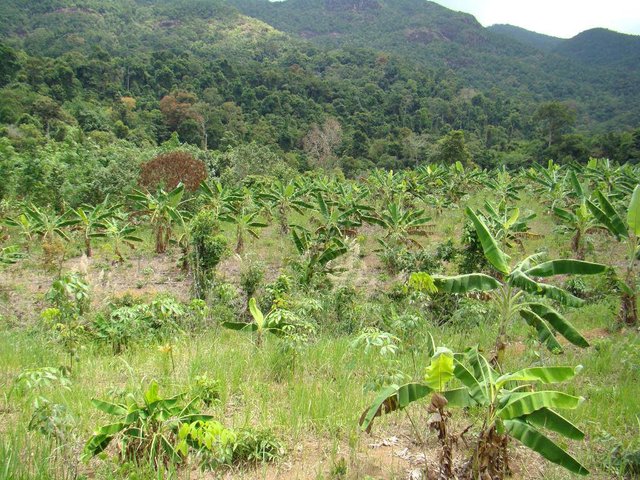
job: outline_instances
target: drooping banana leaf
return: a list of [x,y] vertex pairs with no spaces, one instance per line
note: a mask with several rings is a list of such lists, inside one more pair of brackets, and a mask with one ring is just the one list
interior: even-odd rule
[[508,274],[510,270],[508,262],[509,258],[499,247],[497,243],[482,220],[467,206],[466,211],[467,216],[472,220],[482,246],[484,254],[489,262],[501,273]]
[[559,391],[535,391],[533,392],[516,392],[509,395],[507,402],[497,413],[500,418],[507,420],[516,418],[530,414],[542,408],[559,409],[576,409],[584,399],[580,397],[576,397]]
[[507,432],[523,444],[541,455],[548,460],[562,466],[570,471],[580,475],[586,475],[590,472],[573,457],[563,449],[557,445],[551,440],[538,431],[532,426],[521,420],[517,419],[504,421],[504,425]]
[[539,341],[546,346],[549,351],[558,354],[563,352],[562,347],[555,337],[548,325],[539,315],[531,311],[524,309],[519,312],[521,316],[527,323],[529,325],[536,329]]
[[449,293],[456,293],[460,294],[475,291],[491,291],[501,287],[500,282],[491,276],[479,273],[468,274],[455,276],[446,276],[432,275],[434,283],[438,290]]
[[544,428],[553,431],[573,440],[583,440],[585,436],[584,433],[569,421],[556,412],[546,408],[543,408],[521,418],[528,423],[539,428]]
[[570,342],[575,345],[584,348],[589,347],[589,343],[562,315],[550,307],[539,303],[529,303],[528,308],[545,320],[559,333]]
[[606,265],[578,260],[568,259],[558,259],[539,264],[525,271],[526,275],[537,277],[548,277],[558,275],[576,274],[583,275],[589,275],[602,273],[608,268]]

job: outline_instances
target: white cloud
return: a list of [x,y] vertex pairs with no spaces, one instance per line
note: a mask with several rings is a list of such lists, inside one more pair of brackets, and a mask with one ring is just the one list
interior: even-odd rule
[[449,8],[473,14],[485,26],[500,23],[508,23],[541,33],[567,38],[585,30],[596,27],[602,27],[627,33],[640,34],[640,1],[634,0],[566,0],[435,0],[440,4]]

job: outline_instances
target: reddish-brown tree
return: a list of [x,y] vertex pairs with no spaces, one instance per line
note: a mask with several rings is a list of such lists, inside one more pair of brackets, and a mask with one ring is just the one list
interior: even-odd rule
[[205,164],[188,153],[179,151],[174,151],[159,155],[150,161],[142,165],[141,169],[141,173],[139,181],[140,185],[151,191],[155,190],[159,187],[163,187],[166,190],[172,190],[180,183],[184,184],[186,190],[192,192],[198,189],[200,185],[207,177],[207,170]]

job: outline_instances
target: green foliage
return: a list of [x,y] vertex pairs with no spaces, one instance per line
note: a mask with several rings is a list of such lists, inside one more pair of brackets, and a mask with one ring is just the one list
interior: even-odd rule
[[248,428],[234,430],[226,428],[219,422],[212,420],[198,421],[181,427],[178,434],[179,442],[178,448],[186,455],[189,446],[193,447],[202,455],[201,466],[205,469],[215,469],[223,466],[252,463],[265,463],[274,461],[282,457],[284,453],[284,446],[269,430],[260,431]]
[[189,228],[192,251],[190,258],[195,280],[194,286],[197,298],[204,298],[209,287],[214,277],[216,267],[222,260],[228,251],[228,243],[226,238],[219,233],[219,223],[212,210],[206,209],[199,212],[192,218],[188,227]]
[[115,440],[121,461],[147,462],[159,469],[170,463],[174,464],[182,462],[184,456],[177,440],[178,433],[181,427],[197,421],[208,421],[212,416],[200,414],[195,408],[196,398],[184,404],[184,393],[165,398],[160,397],[158,384],[154,380],[145,391],[141,403],[130,397],[127,403],[118,404],[99,400],[93,400],[94,407],[117,418],[116,422],[99,427],[85,445],[83,453],[84,458],[88,459],[102,452]]
[[[504,466],[508,464],[508,452],[505,441],[506,437],[512,437],[550,461],[580,475],[587,475],[589,471],[560,446],[541,432],[544,428],[573,440],[584,440],[584,433],[553,409],[575,409],[585,400],[559,391],[534,389],[534,385],[547,385],[571,380],[582,367],[540,367],[524,369],[513,373],[500,375],[476,349],[470,349],[464,354],[454,355],[449,349],[441,348],[436,350],[426,371],[424,383],[413,383],[402,385],[391,385],[381,391],[375,401],[363,414],[360,420],[361,429],[369,431],[375,418],[383,414],[407,408],[411,403],[421,400],[433,392],[441,392],[443,397],[432,397],[432,405],[443,404],[452,407],[466,407],[477,405],[483,412],[483,426],[477,436],[473,454],[461,470],[472,479],[488,474],[493,478],[505,478]],[[462,384],[461,388],[444,390],[445,384],[455,378]],[[443,457],[442,461],[450,461]]]

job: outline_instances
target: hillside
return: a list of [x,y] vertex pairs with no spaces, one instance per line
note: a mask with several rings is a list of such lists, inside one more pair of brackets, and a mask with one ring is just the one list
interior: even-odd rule
[[563,39],[541,34],[511,25],[494,25],[487,28],[492,32],[545,52],[557,54],[577,62],[594,66],[613,68],[623,71],[640,69],[640,36],[624,34],[602,28],[589,29],[569,39]]
[[368,0],[288,0],[280,2],[265,0],[231,0],[243,13],[263,20],[278,29],[310,40],[319,45],[338,47],[352,46],[367,47],[396,54],[429,67],[454,71],[469,87],[485,89],[498,88],[512,94],[537,100],[559,99],[576,102],[580,108],[581,119],[593,128],[597,126],[634,125],[639,119],[636,114],[629,114],[629,106],[640,106],[640,76],[634,72],[603,70],[579,61],[567,61],[566,56],[542,52],[530,42],[514,42],[502,34],[481,26],[473,16],[450,10],[433,2],[421,0]]
[[[474,18],[422,0],[364,0],[290,1],[274,4],[261,0],[89,0],[49,0],[45,2],[5,1],[0,4],[0,96],[0,139],[26,158],[46,157],[50,143],[74,140],[81,147],[86,140],[105,146],[121,141],[140,149],[161,144],[177,134],[180,140],[208,152],[244,149],[285,158],[288,166],[302,171],[314,166],[313,137],[324,138],[328,127],[336,139],[327,156],[351,176],[375,167],[401,169],[421,161],[442,160],[447,142],[459,142],[458,129],[464,133],[464,148],[478,165],[517,164],[550,158],[587,160],[591,156],[606,156],[623,161],[633,157],[632,131],[640,122],[638,83],[634,72],[587,67],[508,39],[483,28]],[[541,121],[538,111],[561,115],[559,123]],[[0,164],[0,172],[14,172],[13,160]],[[102,152],[91,160],[108,171]],[[27,193],[33,186],[25,185],[8,187]],[[56,170],[45,173],[56,183]],[[77,168],[77,176],[89,175]]]
[[555,49],[557,53],[581,62],[608,68],[625,69],[636,73],[640,72],[640,36],[623,34],[605,29],[599,28],[585,31],[570,39],[561,42]]
[[563,39],[531,31],[517,26],[506,24],[495,24],[486,28],[491,32],[502,35],[511,39],[514,39],[524,44],[534,48],[548,52],[552,51],[562,43]]

